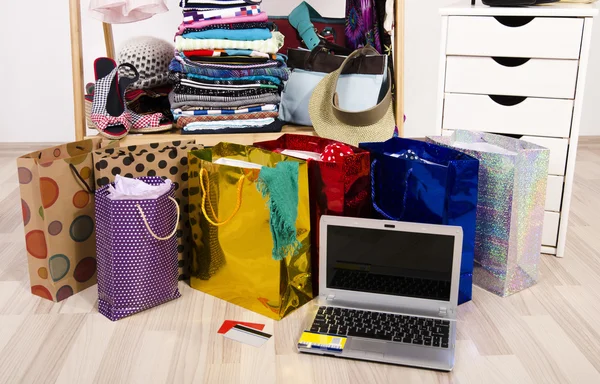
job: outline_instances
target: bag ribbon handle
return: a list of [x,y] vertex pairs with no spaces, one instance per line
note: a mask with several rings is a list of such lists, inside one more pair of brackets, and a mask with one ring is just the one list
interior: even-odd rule
[[408,185],[413,169],[409,169],[406,174],[404,179],[405,189],[402,200],[402,212],[398,218],[394,217],[388,214],[382,209],[378,206],[376,202],[375,173],[375,168],[378,161],[377,159],[374,159],[371,165],[371,191],[372,203],[374,210],[380,214],[388,220],[401,221],[406,209],[406,202],[408,191]]
[[168,197],[169,199],[174,202],[177,210],[177,218],[176,222],[175,227],[171,233],[165,237],[160,237],[154,233],[150,227],[142,208],[141,208],[140,204],[136,204],[136,208],[137,207],[139,211],[143,221],[147,229],[154,238],[162,241],[170,239],[171,237],[175,235],[180,218],[180,208],[177,202],[173,197],[169,196]]
[[[218,227],[226,224],[233,219],[233,218],[238,212],[241,206],[242,200],[243,182],[246,176],[242,174],[237,183],[237,199],[236,206],[233,212],[230,217],[220,223],[218,217],[215,212],[210,199],[208,199],[208,204],[215,221],[210,218],[206,210],[206,197],[210,189],[210,180],[208,176],[208,172],[204,167],[200,171],[200,186],[202,191],[202,195],[201,208],[203,214],[207,221],[211,224]],[[204,176],[206,176],[206,187],[204,184]]]

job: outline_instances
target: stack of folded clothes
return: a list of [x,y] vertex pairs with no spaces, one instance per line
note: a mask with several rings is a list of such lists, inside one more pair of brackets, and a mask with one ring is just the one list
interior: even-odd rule
[[172,112],[176,122],[176,127],[182,129],[182,133],[231,133],[280,132],[282,124],[277,118],[281,91],[289,73],[286,64],[286,57],[276,53],[283,45],[284,36],[275,30],[272,23],[267,22],[267,14],[260,10],[260,1],[242,0],[182,0],[180,4],[183,9],[184,20],[175,37],[175,56],[169,67],[171,80],[176,84],[169,96]]

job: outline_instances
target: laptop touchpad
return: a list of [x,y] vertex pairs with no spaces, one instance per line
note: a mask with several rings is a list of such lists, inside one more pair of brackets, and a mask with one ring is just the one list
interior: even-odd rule
[[361,339],[352,339],[350,347],[353,350],[357,350],[367,352],[385,353],[386,349],[386,342],[378,341],[373,341]]

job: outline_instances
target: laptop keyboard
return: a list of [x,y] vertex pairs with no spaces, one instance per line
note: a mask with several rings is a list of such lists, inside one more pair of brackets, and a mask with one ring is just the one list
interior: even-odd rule
[[339,269],[335,271],[333,279],[328,285],[333,288],[337,288],[347,290],[366,291],[374,293],[380,293],[421,298],[448,300],[450,296],[450,282],[398,276],[390,276],[375,274],[368,272]]
[[392,341],[408,344],[413,344],[443,348],[448,348],[450,329],[450,321],[395,314],[357,310],[345,308],[320,306],[310,330],[312,332],[334,335],[342,335]]

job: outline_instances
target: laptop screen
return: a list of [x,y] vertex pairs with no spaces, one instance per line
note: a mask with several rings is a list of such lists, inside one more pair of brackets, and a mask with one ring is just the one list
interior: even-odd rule
[[350,227],[329,225],[327,229],[327,288],[446,301],[450,301],[450,292],[454,246],[454,236],[419,233],[390,230]]

